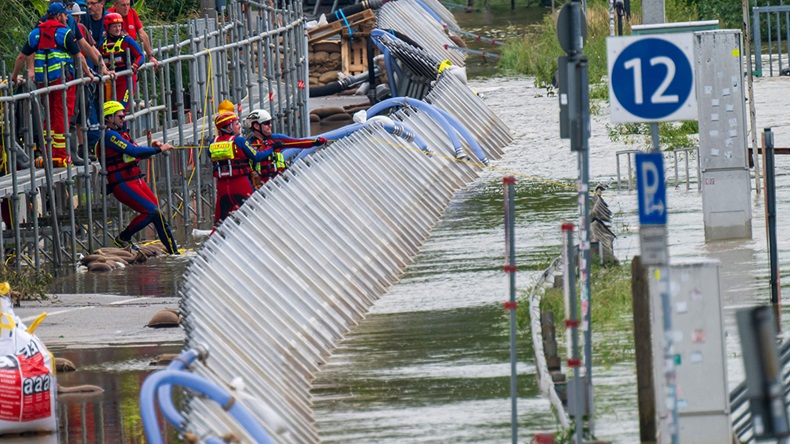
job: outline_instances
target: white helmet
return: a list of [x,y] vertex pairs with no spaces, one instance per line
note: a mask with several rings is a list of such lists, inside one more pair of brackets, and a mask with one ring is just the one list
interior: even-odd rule
[[251,128],[253,123],[261,123],[273,120],[269,112],[263,109],[255,109],[247,116],[245,120],[246,120],[247,126]]

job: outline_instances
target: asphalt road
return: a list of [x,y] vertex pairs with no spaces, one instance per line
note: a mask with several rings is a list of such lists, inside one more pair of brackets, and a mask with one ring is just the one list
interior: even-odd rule
[[163,344],[181,344],[185,338],[182,327],[160,328],[146,327],[153,315],[161,309],[178,309],[178,297],[138,297],[90,294],[59,294],[56,301],[23,301],[21,307],[15,309],[15,313],[29,326],[44,311],[48,315],[35,331],[36,335],[51,349],[109,347],[156,343]]

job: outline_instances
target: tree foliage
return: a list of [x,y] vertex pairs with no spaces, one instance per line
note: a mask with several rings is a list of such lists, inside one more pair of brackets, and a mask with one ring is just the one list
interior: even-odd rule
[[[0,27],[0,57],[6,64],[9,71],[18,52],[38,20],[44,13],[50,0],[1,0],[0,5],[0,15],[4,20],[4,26]],[[199,0],[139,0],[133,3],[133,6],[138,12],[146,25],[152,25],[173,22],[185,23],[187,17],[197,16],[200,6]],[[112,7],[112,0],[107,0],[107,8]]]

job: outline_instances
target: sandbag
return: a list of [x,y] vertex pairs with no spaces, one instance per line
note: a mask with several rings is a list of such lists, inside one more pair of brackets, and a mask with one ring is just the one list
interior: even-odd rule
[[0,297],[2,309],[0,324],[0,434],[32,432],[57,432],[57,384],[54,368],[54,359],[40,340],[32,332],[43,316],[31,325],[30,331],[14,313],[11,299],[5,294]]

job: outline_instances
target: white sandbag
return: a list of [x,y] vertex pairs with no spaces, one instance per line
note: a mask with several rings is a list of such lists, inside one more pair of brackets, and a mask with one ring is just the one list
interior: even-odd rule
[[[57,385],[54,368],[54,359],[39,338],[28,332],[28,329],[14,313],[12,300],[6,295],[1,295],[0,300],[2,311],[0,318],[0,434],[31,432],[57,432]],[[32,326],[33,331],[38,322],[34,322]]]

